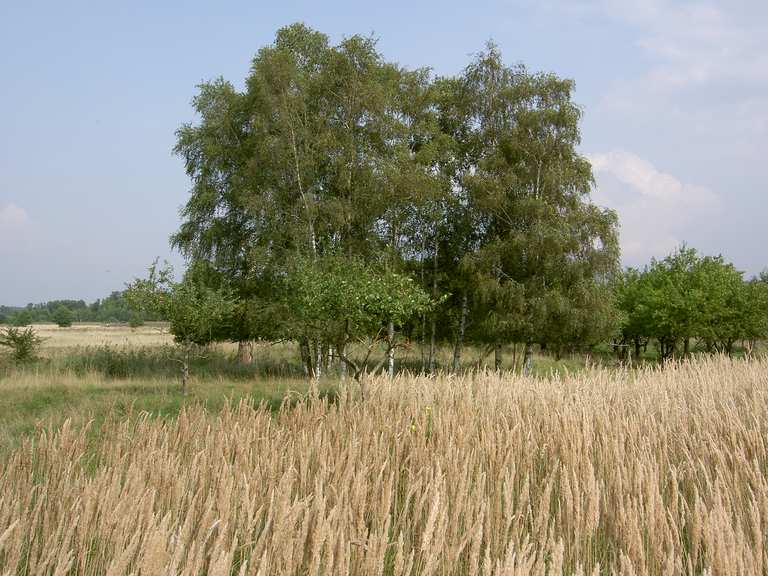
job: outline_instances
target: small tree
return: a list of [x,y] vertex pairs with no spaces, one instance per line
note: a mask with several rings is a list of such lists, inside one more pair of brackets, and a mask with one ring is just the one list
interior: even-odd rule
[[156,314],[168,319],[170,323],[170,330],[182,353],[178,361],[182,367],[182,392],[186,394],[189,372],[189,361],[195,347],[209,344],[215,340],[217,334],[221,333],[220,327],[235,310],[237,302],[233,292],[227,287],[212,288],[202,285],[191,276],[187,276],[180,282],[174,282],[171,267],[166,264],[164,268],[158,270],[156,261],[149,269],[149,276],[145,279],[138,279],[128,286],[124,296],[135,311],[142,313]]
[[132,328],[137,328],[143,326],[145,322],[142,313],[137,311],[132,311],[129,317],[129,326]]
[[17,327],[11,327],[0,331],[0,346],[10,348],[13,357],[16,362],[27,362],[36,359],[38,350],[44,339],[37,335],[31,326],[23,330]]
[[59,305],[54,311],[52,317],[53,321],[60,327],[64,328],[72,326],[73,320],[73,315],[70,309],[63,305]]
[[26,308],[16,312],[10,317],[9,322],[12,326],[20,327],[27,326],[32,323],[32,316],[30,311]]
[[[331,256],[314,261],[303,260],[297,263],[287,279],[286,303],[291,319],[287,327],[290,336],[299,339],[312,339],[328,343],[335,347],[341,361],[350,368],[355,379],[362,382],[372,353],[382,343],[385,350],[384,358],[371,370],[376,372],[387,359],[389,352],[401,344],[387,328],[390,323],[395,327],[401,327],[412,317],[429,311],[433,304],[429,296],[409,278],[395,273],[380,271],[358,260]],[[355,360],[348,355],[348,345],[354,342],[362,344],[366,351],[362,360]]]

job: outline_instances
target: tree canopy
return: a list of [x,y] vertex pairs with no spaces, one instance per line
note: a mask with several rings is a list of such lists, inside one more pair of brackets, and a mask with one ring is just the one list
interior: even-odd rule
[[[183,158],[192,186],[173,244],[192,262],[204,262],[229,282],[242,304],[225,337],[232,340],[291,338],[339,346],[339,318],[373,338],[387,324],[390,350],[395,329],[414,338],[449,339],[459,348],[465,337],[483,341],[547,342],[556,345],[601,340],[616,328],[608,282],[619,267],[615,214],[592,204],[588,196],[594,183],[589,162],[578,153],[580,109],[572,102],[573,81],[505,65],[497,48],[491,44],[456,77],[436,77],[427,69],[409,70],[384,59],[372,38],[354,35],[332,45],[328,37],[299,23],[278,30],[273,44],[257,51],[242,92],[222,78],[202,84],[193,102],[199,120],[179,128],[175,151]],[[358,293],[392,303],[414,301],[397,315],[393,309],[358,309],[356,299],[332,296],[331,284],[356,289],[367,286]],[[307,302],[309,293],[329,300]]]
[[654,260],[642,271],[629,269],[619,281],[616,289],[618,305],[624,315],[622,333],[625,344],[633,341],[638,348],[643,340],[653,339],[657,342],[662,359],[670,358],[676,351],[688,354],[691,341],[695,339],[707,350],[731,353],[735,341],[754,341],[768,337],[768,283],[759,279],[745,280],[742,273],[720,256],[702,256],[695,249],[684,246],[662,260]]

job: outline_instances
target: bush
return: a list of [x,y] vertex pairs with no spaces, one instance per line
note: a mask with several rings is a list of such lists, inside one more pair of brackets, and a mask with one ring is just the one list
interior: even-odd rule
[[0,332],[0,345],[11,349],[12,355],[15,361],[20,362],[27,362],[36,359],[39,348],[44,340],[35,333],[34,329],[30,327],[22,330],[17,327],[11,327]]
[[28,310],[24,309],[17,312],[10,316],[9,321],[10,324],[17,327],[26,326],[32,323],[32,318],[31,314]]
[[145,323],[143,316],[137,312],[132,312],[129,319],[129,326],[132,328],[136,328],[144,325]]
[[53,321],[60,327],[71,327],[73,322],[73,315],[70,309],[63,305],[59,305],[55,310],[52,317]]

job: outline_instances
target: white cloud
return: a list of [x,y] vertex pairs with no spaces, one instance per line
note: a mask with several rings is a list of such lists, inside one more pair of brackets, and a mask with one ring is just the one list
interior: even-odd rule
[[713,192],[705,187],[683,182],[674,176],[660,171],[651,162],[625,150],[618,149],[607,152],[588,155],[599,185],[593,196],[596,202],[617,210],[621,224],[620,237],[624,262],[630,265],[642,265],[652,257],[664,256],[685,241],[691,225],[707,215],[714,213],[719,203],[718,198]]
[[716,90],[724,87],[729,93],[729,104],[738,103],[743,96],[757,89],[764,90],[768,84],[768,11],[757,5],[740,11],[735,2],[677,2],[673,0],[637,1],[596,0],[588,3],[594,12],[614,20],[622,21],[636,29],[636,45],[649,61],[646,72],[637,77],[620,82],[607,98],[608,102],[630,102],[636,107],[647,106],[650,99],[668,100],[687,90]]
[[694,207],[710,206],[716,203],[717,198],[711,191],[704,187],[694,185],[684,184],[672,175],[660,172],[648,161],[636,155],[620,149],[604,153],[587,155],[596,173],[607,173],[611,174],[623,183],[630,186],[642,196],[654,199],[664,204],[683,208],[688,207]]
[[616,113],[632,122],[644,117],[649,124],[658,123],[681,135],[709,140],[712,146],[720,147],[724,156],[757,159],[764,153],[768,128],[764,111],[768,109],[768,2],[750,0],[547,0],[549,9],[576,18],[603,20],[607,26],[625,28],[627,41],[641,58],[627,71],[615,70],[616,80],[605,89],[600,106],[602,115]]
[[29,218],[26,210],[12,203],[10,203],[0,208],[0,231],[12,231],[21,229],[28,222]]

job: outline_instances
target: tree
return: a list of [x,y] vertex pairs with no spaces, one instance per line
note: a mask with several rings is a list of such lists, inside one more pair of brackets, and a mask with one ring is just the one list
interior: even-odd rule
[[[173,243],[191,263],[204,262],[236,291],[240,305],[227,337],[239,341],[280,338],[278,327],[308,325],[300,310],[284,305],[296,264],[312,267],[331,257],[361,262],[385,275],[408,275],[442,305],[421,313],[420,323],[403,326],[421,338],[425,369],[432,369],[438,339],[454,342],[453,369],[459,369],[465,339],[493,346],[500,367],[502,342],[524,342],[528,358],[534,343],[548,344],[557,351],[579,344],[589,345],[613,333],[617,321],[609,288],[618,263],[615,214],[588,202],[593,181],[589,162],[578,154],[580,109],[571,101],[573,82],[548,74],[531,74],[522,67],[506,67],[494,45],[475,59],[460,77],[434,79],[427,70],[407,70],[382,58],[373,39],[354,35],[334,45],[324,35],[299,23],[278,30],[273,44],[258,51],[242,92],[223,79],[202,84],[194,103],[201,122],[180,127],[175,151],[183,157],[193,187]],[[319,331],[294,331],[305,362],[330,344],[311,337]],[[387,347],[389,372],[394,372],[394,346]],[[395,323],[387,322],[387,340],[396,340]]]
[[698,335],[702,321],[700,306],[702,302],[702,279],[696,277],[699,266],[699,257],[696,250],[683,245],[677,251],[660,261],[652,260],[650,267],[646,272],[645,287],[646,294],[640,304],[642,313],[648,316],[649,335],[657,340],[661,361],[671,358],[680,342],[684,344],[683,355],[688,353],[690,339]]
[[225,286],[212,288],[197,281],[193,275],[186,275],[182,281],[177,283],[173,280],[172,269],[167,265],[159,270],[156,262],[150,267],[148,278],[138,279],[128,286],[124,296],[135,311],[160,314],[169,320],[171,332],[182,353],[179,361],[182,368],[182,392],[186,394],[189,372],[189,361],[195,347],[204,346],[216,341],[227,318],[231,318],[237,307],[237,301],[233,290]]
[[[383,342],[386,354],[372,371],[377,371],[388,358],[388,352],[399,345],[388,333],[388,324],[399,328],[416,315],[427,312],[433,303],[429,297],[411,278],[390,271],[373,269],[360,260],[330,256],[317,260],[304,259],[296,262],[286,280],[285,305],[295,311],[286,328],[286,335],[295,339],[329,342],[338,353],[340,360],[350,368],[355,379],[361,382],[368,369],[368,361],[376,346]],[[351,343],[361,343],[366,351],[362,360],[355,360],[348,350]],[[310,362],[309,371],[317,375]]]
[[37,356],[38,351],[44,339],[38,336],[31,326],[23,330],[17,327],[10,327],[0,331],[0,347],[6,347],[11,349],[12,356],[16,362],[28,362],[34,360]]
[[[473,223],[478,235],[477,243],[470,243],[461,264],[475,279],[483,338],[495,343],[498,352],[503,341],[524,342],[527,371],[533,342],[564,344],[579,342],[593,343],[613,333],[616,322],[608,292],[610,280],[618,269],[617,217],[612,211],[599,208],[588,202],[593,180],[589,162],[578,154],[580,110],[571,102],[572,82],[547,74],[529,74],[524,67],[506,68],[496,47],[491,45],[466,70],[456,89],[461,95],[456,132],[464,141],[459,182],[464,204],[474,212]],[[497,368],[501,357],[497,351]]]
[[19,327],[27,326],[32,323],[32,315],[29,309],[25,308],[17,311],[10,318],[10,323],[12,326]]
[[71,327],[73,322],[73,315],[70,309],[62,304],[59,304],[55,309],[52,316],[52,320],[60,327]]
[[742,273],[720,256],[702,256],[694,249],[684,245],[662,260],[654,260],[642,271],[628,270],[616,285],[616,298],[623,317],[622,332],[625,342],[633,339],[637,350],[642,340],[652,338],[657,341],[660,359],[666,361],[677,352],[685,356],[689,355],[692,340],[702,341],[707,351],[731,354],[735,342],[740,340],[752,342],[768,335],[768,292],[758,278],[745,283]]
[[708,348],[731,355],[735,341],[753,341],[767,336],[766,325],[768,314],[765,285],[755,281],[745,282],[742,273],[736,270],[733,264],[724,262],[722,256],[712,257],[708,256],[700,259],[696,271],[696,279],[699,289],[699,300],[693,304],[697,310],[700,321],[698,336],[704,340]]
[[615,302],[620,316],[620,328],[621,340],[616,348],[622,358],[629,353],[629,346],[633,345],[635,358],[639,358],[641,348],[647,345],[650,329],[647,315],[641,305],[646,294],[645,277],[643,272],[634,268],[629,268],[622,273],[615,276],[613,286]]
[[[278,31],[273,45],[261,49],[254,59],[244,93],[223,80],[203,84],[193,104],[202,119],[198,125],[185,125],[179,130],[176,152],[183,157],[193,184],[190,198],[182,212],[183,223],[171,241],[191,261],[205,261],[229,279],[242,304],[239,322],[232,323],[231,339],[276,338],[275,327],[292,319],[275,322],[275,314],[294,314],[288,307],[276,307],[286,274],[301,259],[318,260],[330,255],[358,258],[380,267],[386,264],[393,273],[403,267],[401,260],[416,199],[433,191],[428,163],[428,115],[421,116],[426,104],[427,76],[424,71],[408,72],[382,60],[372,39],[353,35],[333,47],[326,36],[297,23]],[[300,342],[300,347],[319,347],[321,343]]]

